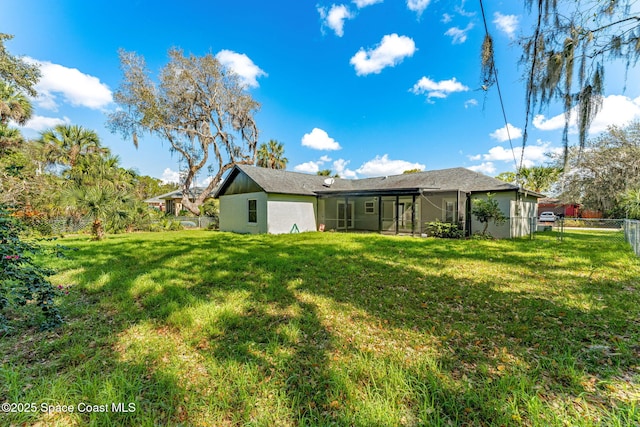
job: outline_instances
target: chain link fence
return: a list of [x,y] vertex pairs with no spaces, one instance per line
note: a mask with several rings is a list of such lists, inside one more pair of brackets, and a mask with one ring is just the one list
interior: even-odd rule
[[170,218],[179,222],[185,228],[215,228],[217,229],[219,221],[217,217],[199,216],[200,217],[179,216]]
[[585,231],[603,232],[610,233],[612,238],[622,241],[626,241],[624,231],[626,219],[581,218],[564,218],[560,217],[554,222],[545,222],[538,221],[537,231],[548,231],[552,230],[560,241],[564,240],[567,233]]
[[74,217],[60,217],[49,220],[49,224],[51,228],[51,234],[58,235],[73,233],[77,233],[88,228],[92,222],[91,218],[87,217],[82,217],[78,218]]
[[[134,228],[134,230],[151,231],[175,230],[184,229],[218,229],[219,223],[218,217],[214,217],[202,216],[198,217],[182,216],[167,216],[160,219],[148,221],[141,228]],[[43,221],[40,223],[32,223],[30,226],[44,235],[56,235],[73,234],[89,230],[93,220],[89,217],[59,217]]]
[[633,248],[636,255],[640,256],[640,221],[636,220],[628,220],[624,220],[624,230],[625,240],[630,243]]

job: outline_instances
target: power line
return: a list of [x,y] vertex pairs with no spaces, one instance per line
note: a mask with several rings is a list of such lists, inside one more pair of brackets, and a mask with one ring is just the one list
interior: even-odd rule
[[[498,94],[505,126],[507,133],[516,171],[516,184],[520,185],[519,184],[520,174],[520,170],[522,166],[522,157],[521,160],[520,165],[518,165],[511,137],[509,128],[509,124],[507,118],[502,95],[499,83],[498,74],[497,69],[492,61],[491,71],[492,71],[495,77],[495,82]],[[483,0],[479,0],[486,36],[491,37],[489,33],[483,4]],[[523,146],[522,156],[524,156],[524,148]]]

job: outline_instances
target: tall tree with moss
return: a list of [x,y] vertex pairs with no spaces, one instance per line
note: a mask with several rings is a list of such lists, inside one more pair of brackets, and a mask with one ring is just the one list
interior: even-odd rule
[[[561,180],[563,190],[560,196],[564,201],[572,203],[582,203],[586,209],[598,210],[610,217],[625,217],[625,208],[622,203],[625,192],[640,188],[640,120],[625,127],[612,126],[607,131],[596,138],[587,141],[585,150],[580,152],[579,147],[571,147],[568,156],[568,162]],[[564,159],[558,158],[557,163],[562,164]]]
[[[177,152],[186,165],[182,186],[183,194],[182,205],[193,214],[199,214],[199,208],[220,182],[224,174],[236,164],[254,164],[258,138],[258,130],[254,116],[260,106],[246,90],[238,75],[224,66],[211,54],[203,56],[186,55],[180,49],[170,49],[168,64],[160,71],[158,83],[152,80],[143,58],[135,53],[120,51],[120,60],[124,79],[113,97],[121,109],[110,115],[108,124],[113,132],[118,132],[126,138],[132,138],[134,145],[138,146],[138,136],[149,134],[169,143],[172,151]],[[207,187],[192,201],[188,196],[197,173],[204,169],[210,172],[211,180]]]
[[[520,62],[524,65],[525,97],[526,112],[522,143],[524,149],[528,140],[528,130],[537,108],[547,106],[553,102],[559,102],[563,108],[565,122],[562,141],[565,148],[565,160],[569,145],[569,125],[575,119],[578,130],[578,146],[581,150],[586,144],[589,127],[602,105],[605,83],[605,70],[614,61],[622,61],[628,69],[640,59],[640,16],[633,0],[526,0],[525,5],[533,15],[534,23],[531,33],[521,38],[522,57]],[[487,32],[482,47],[482,78],[485,89],[491,86],[496,82],[496,71],[492,36]],[[520,166],[523,160],[521,155]]]

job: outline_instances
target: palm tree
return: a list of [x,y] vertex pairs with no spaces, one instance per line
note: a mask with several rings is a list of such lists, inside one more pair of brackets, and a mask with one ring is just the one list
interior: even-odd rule
[[337,173],[333,174],[333,177],[332,174],[332,170],[330,169],[324,169],[316,172],[317,175],[320,176],[324,176],[336,178],[340,178],[340,175]]
[[15,121],[18,125],[23,125],[31,118],[33,110],[30,102],[27,97],[12,86],[0,81],[0,125],[7,125],[10,120]]
[[103,156],[92,154],[80,156],[73,167],[64,172],[63,176],[73,181],[76,185],[83,186],[107,186],[119,190],[129,189],[133,187],[136,172],[134,171],[121,168],[119,164],[120,160],[118,156],[109,154]]
[[131,197],[126,193],[107,186],[74,186],[66,191],[63,196],[63,200],[67,202],[68,206],[82,214],[87,215],[92,219],[92,235],[94,240],[102,240],[105,235],[105,224],[124,223],[125,226],[134,221],[128,217],[132,216],[129,207],[133,206]]
[[522,168],[520,171],[523,181],[523,186],[528,189],[540,193],[545,192],[550,190],[554,183],[556,183],[560,174],[560,169],[549,166],[536,166],[529,168]]
[[90,154],[96,154],[98,155],[109,154],[110,150],[106,147],[101,146],[99,137],[95,131],[87,129],[77,125],[58,125],[53,128],[42,133],[40,141],[47,156],[51,163],[71,166],[73,168],[77,162],[79,157]]
[[503,172],[496,176],[495,177],[495,178],[508,183],[515,183],[517,179],[516,174],[515,172],[507,171],[508,172]]
[[0,124],[0,155],[12,147],[14,147],[24,141],[23,137],[19,130],[14,128],[10,128],[4,124]]
[[288,162],[288,160],[284,155],[284,145],[275,140],[270,140],[268,144],[264,143],[258,148],[257,155],[257,166],[266,168],[277,169],[285,169]]

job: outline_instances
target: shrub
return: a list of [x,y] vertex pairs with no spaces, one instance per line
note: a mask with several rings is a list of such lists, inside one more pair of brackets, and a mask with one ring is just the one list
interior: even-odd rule
[[441,238],[460,238],[464,237],[464,231],[460,228],[458,224],[443,222],[437,220],[432,222],[426,223],[427,228],[429,235],[434,237]]
[[[33,306],[39,307],[44,318],[41,322],[41,328],[46,329],[57,327],[62,323],[62,318],[53,300],[60,292],[48,281],[48,276],[54,274],[53,270],[43,268],[34,262],[33,256],[45,252],[42,246],[34,242],[28,242],[21,239],[21,234],[24,230],[24,225],[16,218],[12,216],[6,207],[0,204],[0,329],[7,333],[11,328],[5,315],[9,310],[21,313],[28,311]],[[55,253],[60,254],[59,247]]]
[[481,234],[488,234],[487,230],[489,222],[493,221],[495,225],[503,224],[507,219],[500,209],[498,202],[491,193],[487,193],[487,199],[485,200],[476,198],[473,201],[472,213],[478,221],[484,224],[484,227]]

